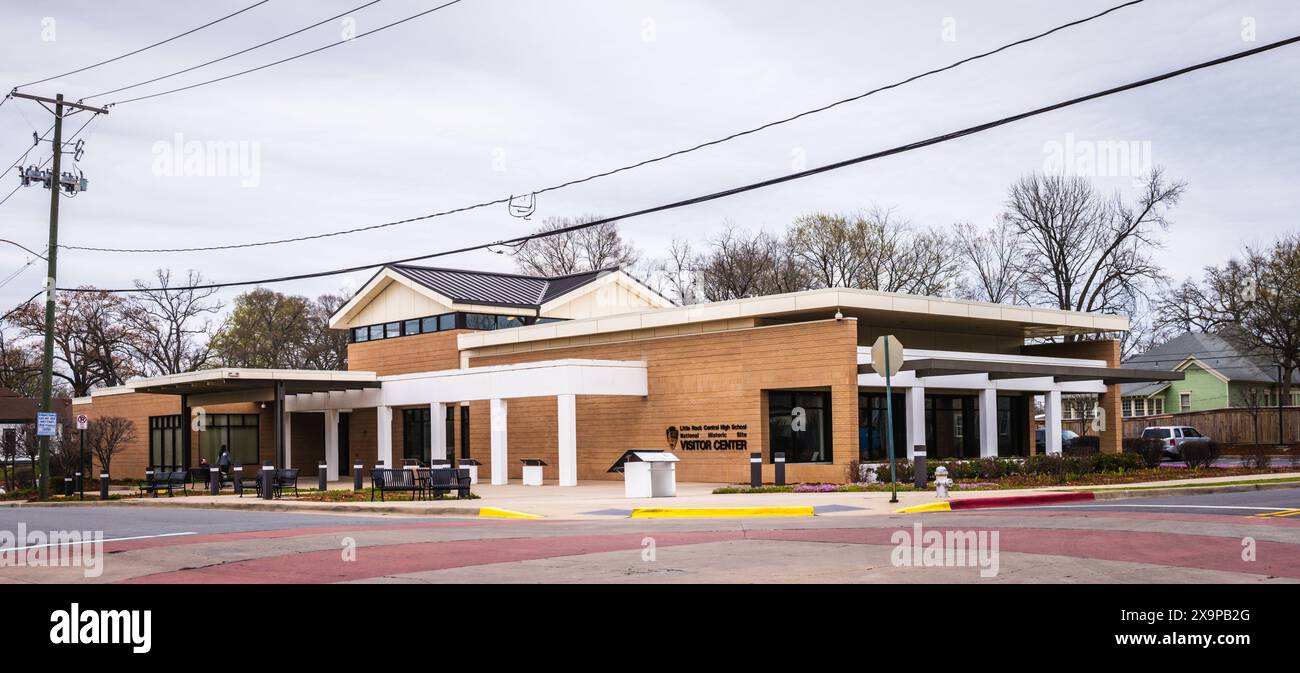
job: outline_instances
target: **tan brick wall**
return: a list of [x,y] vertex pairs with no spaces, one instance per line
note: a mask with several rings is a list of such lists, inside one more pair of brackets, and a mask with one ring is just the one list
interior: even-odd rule
[[461,334],[469,333],[469,330],[452,330],[441,332],[351,344],[348,347],[348,369],[354,371],[373,371],[380,375],[390,375],[448,370],[460,368],[458,345],[456,337]]
[[[1075,342],[1026,345],[1021,351],[1025,355],[1104,360],[1108,367],[1119,367],[1121,358],[1120,342],[1116,340],[1091,340]],[[1105,453],[1122,453],[1123,432],[1120,385],[1107,386],[1107,392],[1099,396],[1098,405],[1103,410],[1105,417],[1104,429],[1097,433],[1100,437],[1101,451]]]
[[[180,414],[180,396],[131,393],[96,397],[90,404],[74,404],[73,413],[86,413],[92,419],[107,416],[120,416],[130,419],[135,425],[136,439],[128,444],[125,450],[114,457],[111,467],[112,479],[143,478],[149,461],[149,417]],[[219,405],[206,405],[205,410],[211,414],[259,414],[259,454],[262,460],[272,460],[274,452],[274,430],[273,415],[270,409],[260,409],[259,403],[235,403]],[[197,465],[198,460],[199,432],[191,431],[192,462]]]
[[[790,465],[786,473],[790,481],[845,481],[848,463],[857,457],[856,322],[832,321],[808,323],[471,358],[471,367],[568,358],[642,360],[648,364],[648,398],[580,396],[577,404],[578,479],[620,479],[605,472],[624,451],[635,448],[667,448],[666,427],[694,424],[746,424],[750,451],[706,452],[679,451],[678,478],[683,481],[731,482],[748,481],[748,452],[768,452],[764,389],[822,388],[832,392],[832,442],[834,465]],[[555,398],[509,400],[509,474],[512,479],[521,478],[520,458],[540,458],[547,461],[546,479],[558,478],[558,463]],[[471,456],[484,463],[482,475],[490,473],[490,425],[487,401],[471,403]],[[765,465],[770,480],[771,465]]]

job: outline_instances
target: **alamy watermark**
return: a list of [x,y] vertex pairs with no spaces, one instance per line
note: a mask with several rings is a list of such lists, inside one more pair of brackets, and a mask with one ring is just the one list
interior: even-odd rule
[[1067,133],[1063,141],[1047,141],[1043,147],[1044,158],[1043,171],[1048,175],[1071,177],[1132,177],[1136,183],[1142,181],[1152,170],[1152,144],[1148,140],[1080,140],[1072,133]]
[[0,568],[22,567],[43,568],[69,567],[82,569],[85,578],[97,578],[103,574],[103,551],[104,537],[102,531],[71,531],[59,530],[51,531],[29,530],[25,523],[19,522],[15,531],[0,530]]
[[151,150],[153,155],[152,169],[153,175],[163,177],[239,177],[243,187],[257,187],[260,183],[260,168],[261,146],[259,141],[239,140],[208,141],[186,140],[181,132],[177,132],[171,140],[161,140],[154,143]]
[[1000,536],[999,531],[977,530],[924,531],[921,523],[915,523],[911,532],[904,529],[893,532],[889,540],[895,547],[891,553],[891,562],[894,567],[938,568],[943,567],[957,568],[978,567],[980,576],[986,578],[996,577],[1000,569],[999,548]]

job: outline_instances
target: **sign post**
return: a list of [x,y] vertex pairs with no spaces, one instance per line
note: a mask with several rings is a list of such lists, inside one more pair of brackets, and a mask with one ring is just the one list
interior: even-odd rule
[[[49,438],[57,436],[57,414],[53,412],[37,412],[36,419],[36,434],[44,447],[48,445]],[[41,498],[44,498],[48,492],[48,460],[39,460],[37,464],[37,480],[40,487]]]
[[900,370],[904,359],[903,346],[897,338],[891,335],[887,335],[878,338],[872,347],[872,363],[876,373],[885,377],[886,387],[886,436],[891,478],[891,503],[898,503],[892,407],[892,376]]
[[85,413],[76,415],[76,425],[79,432],[80,448],[79,461],[81,470],[79,474],[78,481],[79,498],[84,500],[84,480],[87,473],[87,465],[85,447],[85,432],[88,426],[88,418]]

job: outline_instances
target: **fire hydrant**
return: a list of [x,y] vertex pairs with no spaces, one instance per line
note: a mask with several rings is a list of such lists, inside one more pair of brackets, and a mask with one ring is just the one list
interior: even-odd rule
[[936,497],[940,499],[949,497],[949,487],[953,484],[953,480],[948,477],[948,472],[946,467],[941,466],[936,469],[935,475],[936,491]]

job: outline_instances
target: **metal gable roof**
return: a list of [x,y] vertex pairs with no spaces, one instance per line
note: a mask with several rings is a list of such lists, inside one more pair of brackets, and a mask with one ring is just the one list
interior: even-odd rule
[[[1273,365],[1263,358],[1244,355],[1228,340],[1216,334],[1192,332],[1186,332],[1140,355],[1132,356],[1121,365],[1125,367],[1173,369],[1187,359],[1192,357],[1231,381],[1269,383],[1276,381]],[[1300,382],[1300,373],[1294,381]]]
[[578,289],[615,270],[606,269],[551,278],[513,274],[400,265],[394,265],[389,268],[407,278],[458,303],[511,307],[538,308],[548,301]]

